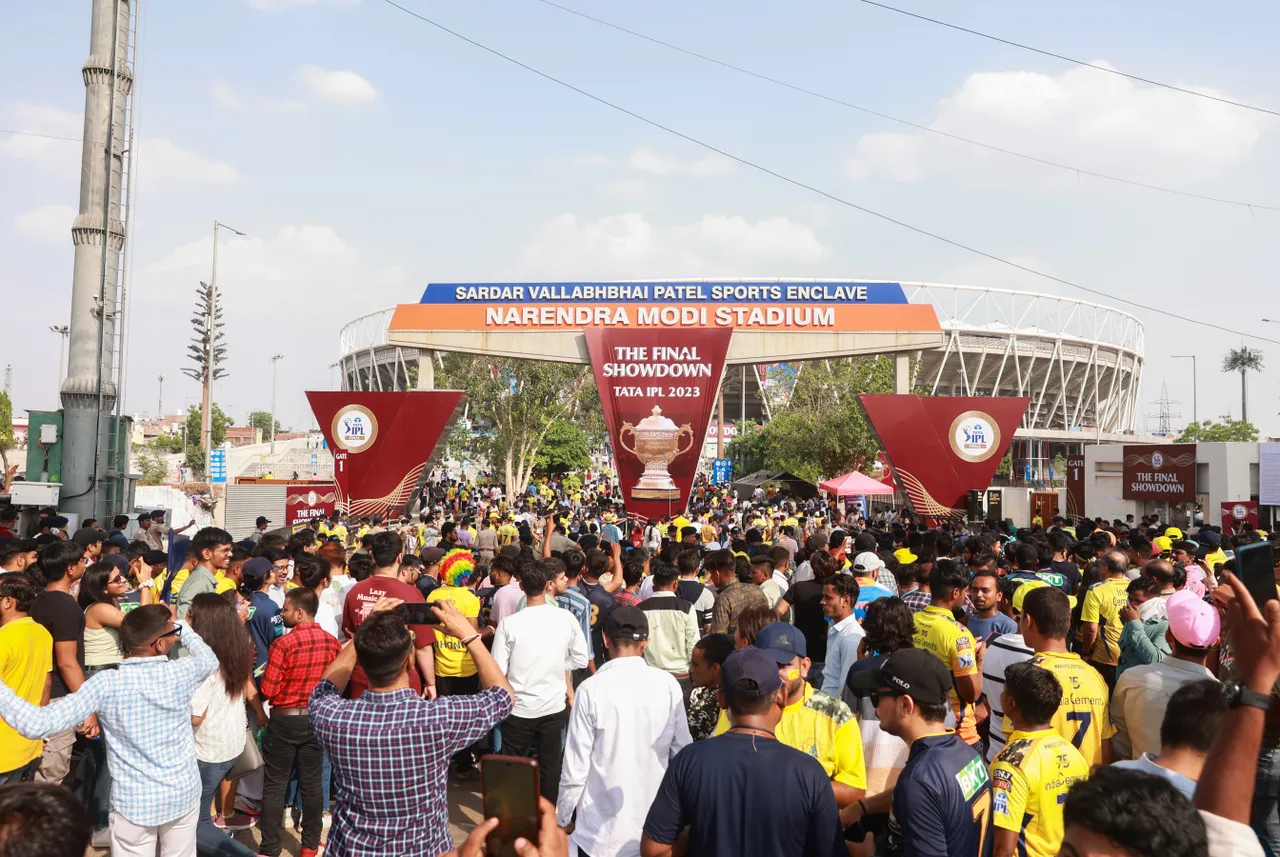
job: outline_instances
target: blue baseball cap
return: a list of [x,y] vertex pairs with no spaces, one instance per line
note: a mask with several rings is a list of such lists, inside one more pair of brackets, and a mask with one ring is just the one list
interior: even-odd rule
[[807,658],[807,648],[804,635],[793,625],[782,622],[774,622],[763,627],[756,637],[752,646],[765,652],[774,659],[777,664],[788,664],[796,657]]
[[757,699],[774,694],[782,684],[777,665],[769,654],[752,646],[732,652],[721,667],[721,691],[729,698],[744,700],[749,699]]

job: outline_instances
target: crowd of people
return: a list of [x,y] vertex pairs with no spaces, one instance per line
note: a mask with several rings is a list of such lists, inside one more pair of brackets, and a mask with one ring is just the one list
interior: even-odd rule
[[[1006,522],[923,521],[904,513],[868,517],[832,502],[761,491],[744,498],[700,480],[684,512],[652,520],[629,517],[604,472],[535,482],[513,502],[491,477],[433,479],[416,502],[417,513],[355,519],[339,514],[295,532],[273,530],[265,517],[244,541],[212,526],[185,535],[165,529],[163,513],[86,522],[72,534],[52,509],[21,535],[12,509],[0,514],[0,854],[81,854],[90,842],[120,855],[281,855],[286,823],[297,831],[301,855],[479,855],[505,819],[488,819],[458,843],[450,833],[450,788],[475,789],[488,753],[536,759],[541,823],[537,836],[512,844],[520,857],[665,857],[669,855],[1175,856],[1280,854],[1280,706],[1280,599],[1258,604],[1234,574],[1236,549],[1277,535],[1202,526],[1187,534],[1154,516],[1116,521],[1056,518],[1019,529]],[[256,826],[257,851],[233,834]]]

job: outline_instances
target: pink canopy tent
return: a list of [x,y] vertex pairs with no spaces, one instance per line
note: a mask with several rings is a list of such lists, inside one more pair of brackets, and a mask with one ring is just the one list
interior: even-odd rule
[[880,482],[858,471],[855,471],[819,484],[819,488],[840,497],[852,496],[881,495],[890,495],[895,493],[895,489],[891,486]]

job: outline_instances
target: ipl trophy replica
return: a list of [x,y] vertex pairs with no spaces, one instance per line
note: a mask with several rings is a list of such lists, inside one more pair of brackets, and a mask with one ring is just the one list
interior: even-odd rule
[[[618,434],[619,444],[627,451],[636,456],[645,467],[642,475],[631,493],[633,498],[648,500],[679,500],[680,493],[667,468],[675,458],[688,452],[695,444],[692,428],[687,424],[678,426],[670,419],[662,415],[661,408],[655,405],[650,416],[644,418],[636,425],[624,422]],[[634,448],[627,446],[623,438],[629,431],[634,437]],[[680,440],[685,434],[689,437],[688,445],[680,449]]]

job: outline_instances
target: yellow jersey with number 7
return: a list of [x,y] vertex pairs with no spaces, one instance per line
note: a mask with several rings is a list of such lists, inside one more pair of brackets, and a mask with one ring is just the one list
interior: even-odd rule
[[[1078,654],[1058,652],[1037,652],[1030,662],[1053,672],[1063,689],[1063,698],[1051,722],[1054,731],[1078,749],[1091,768],[1102,763],[1102,740],[1111,738],[1116,731],[1109,717],[1109,689],[1098,671],[1083,661]],[[1003,732],[1011,736],[1014,730],[1010,718],[1005,715]]]

